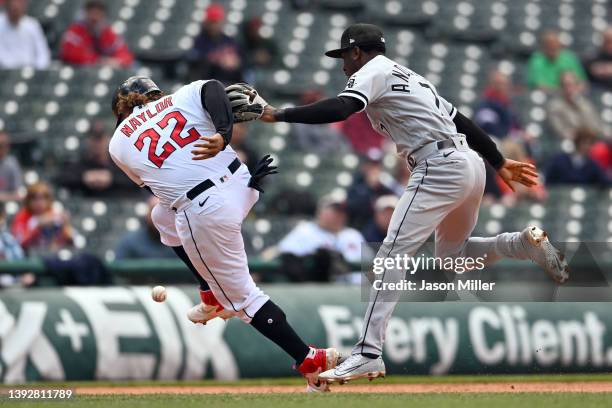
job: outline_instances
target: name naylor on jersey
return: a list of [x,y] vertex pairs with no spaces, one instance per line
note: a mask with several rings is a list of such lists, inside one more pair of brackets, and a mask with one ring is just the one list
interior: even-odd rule
[[154,105],[154,112],[149,107],[139,114],[129,119],[129,120],[121,129],[121,131],[125,136],[130,137],[133,132],[139,127],[165,110],[173,105],[172,100],[172,95],[164,98]]

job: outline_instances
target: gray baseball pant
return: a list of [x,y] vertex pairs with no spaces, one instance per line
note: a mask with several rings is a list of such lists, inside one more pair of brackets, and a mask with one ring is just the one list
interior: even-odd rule
[[[476,152],[468,148],[464,138],[456,138],[455,147],[425,151],[416,161],[406,190],[400,199],[393,214],[387,235],[376,257],[394,257],[399,254],[412,256],[435,231],[435,256],[440,258],[453,257],[484,257],[488,265],[504,257],[524,259],[529,258],[520,240],[520,232],[503,233],[491,238],[469,237],[477,222],[479,209],[485,185],[485,171],[484,162]],[[376,290],[372,288],[360,339],[353,349],[352,354],[369,353],[381,356],[388,322],[401,295],[401,290]],[[405,278],[406,270],[389,268],[376,278],[386,282],[399,282]]]

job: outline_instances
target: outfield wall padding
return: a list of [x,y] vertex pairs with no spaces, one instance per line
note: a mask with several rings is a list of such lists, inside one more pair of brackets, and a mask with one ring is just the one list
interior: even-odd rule
[[[5,383],[47,380],[199,379],[212,378],[228,380],[246,377],[270,377],[294,375],[290,358],[251,327],[236,319],[226,322],[216,319],[205,326],[193,324],[186,319],[186,311],[199,299],[194,287],[168,287],[168,300],[161,304],[151,301],[149,286],[124,287],[12,290],[0,292],[0,379]],[[452,373],[475,374],[513,373],[602,372],[610,371],[612,364],[612,309],[608,303],[445,303],[399,303],[389,324],[384,351],[388,374],[443,374]],[[358,337],[366,304],[362,302],[359,288],[333,285],[270,285],[263,288],[285,311],[290,322],[307,343],[337,347],[348,353]]]

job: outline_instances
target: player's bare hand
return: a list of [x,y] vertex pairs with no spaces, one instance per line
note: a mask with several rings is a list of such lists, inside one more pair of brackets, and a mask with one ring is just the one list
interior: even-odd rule
[[497,171],[500,176],[511,189],[512,191],[516,191],[511,182],[516,182],[528,187],[533,187],[538,184],[537,180],[538,176],[536,168],[533,164],[506,159],[503,165]]
[[216,156],[219,152],[223,150],[224,146],[224,140],[222,136],[218,133],[211,136],[204,136],[200,137],[198,142],[192,146],[197,149],[195,149],[190,152],[194,155],[191,160],[204,160]]
[[276,108],[270,105],[266,105],[264,109],[262,116],[260,118],[261,121],[269,123],[273,123],[276,122],[275,115],[275,114],[277,110]]

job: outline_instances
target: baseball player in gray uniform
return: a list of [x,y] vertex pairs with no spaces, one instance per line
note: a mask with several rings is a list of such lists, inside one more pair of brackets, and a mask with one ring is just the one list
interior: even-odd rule
[[[352,114],[365,110],[374,129],[395,141],[399,155],[405,156],[412,171],[408,185],[395,209],[387,235],[378,253],[377,257],[394,257],[399,254],[413,256],[421,245],[435,232],[435,257],[483,257],[487,265],[504,258],[529,259],[540,265],[558,284],[568,280],[568,269],[562,253],[552,246],[544,231],[536,227],[528,227],[521,232],[507,233],[485,238],[469,237],[476,224],[485,182],[484,157],[511,188],[513,181],[529,187],[536,185],[537,174],[534,165],[505,159],[487,135],[439,94],[434,85],[420,75],[385,56],[385,41],[381,29],[371,24],[353,24],[342,35],[340,48],[326,52],[327,56],[344,60],[343,70],[349,78],[346,87],[337,97],[322,100],[310,105],[282,109],[266,106],[261,117],[264,122],[330,123],[343,120]],[[385,376],[385,367],[381,355],[387,323],[401,295],[400,291],[384,291],[372,289],[364,320],[361,336],[348,359],[334,369],[321,373],[320,379],[342,382],[356,378]],[[378,277],[385,283],[398,282],[405,277],[405,269],[387,269]]]

